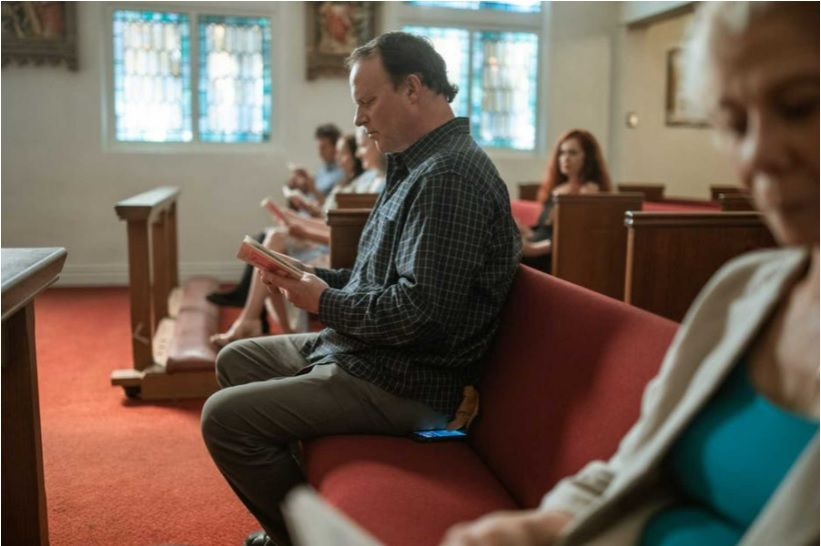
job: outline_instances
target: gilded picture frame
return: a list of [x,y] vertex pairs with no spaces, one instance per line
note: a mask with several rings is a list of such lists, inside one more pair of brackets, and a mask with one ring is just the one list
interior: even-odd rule
[[380,7],[380,2],[348,1],[305,2],[307,16],[306,33],[307,79],[311,80],[321,77],[344,77],[348,74],[344,64],[345,58],[357,47],[366,43],[377,35]]
[[26,1],[5,1],[1,3],[2,11],[2,67],[12,62],[22,65],[30,63],[37,65],[47,64],[56,65],[63,63],[71,70],[78,71],[76,6],[74,2],[46,1],[42,2]]

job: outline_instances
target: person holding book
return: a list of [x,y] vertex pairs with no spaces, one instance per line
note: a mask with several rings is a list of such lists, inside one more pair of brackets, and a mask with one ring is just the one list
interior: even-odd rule
[[501,309],[518,266],[521,242],[511,214],[508,190],[491,161],[471,137],[467,118],[455,118],[449,104],[458,90],[447,81],[445,62],[426,39],[400,32],[389,32],[356,49],[349,58],[351,95],[356,106],[355,125],[364,127],[388,160],[386,185],[363,231],[354,268],[334,271],[291,260],[303,273],[299,279],[263,271],[259,276],[271,292],[280,292],[298,307],[317,314],[326,328],[322,332],[239,340],[224,347],[217,356],[217,379],[222,388],[206,401],[202,415],[202,432],[206,446],[219,470],[265,530],[249,536],[245,544],[259,546],[288,541],[279,506],[287,491],[303,478],[288,446],[304,438],[340,433],[405,434],[415,430],[459,426],[465,421],[456,416],[467,386],[476,383],[480,364],[497,328]]
[[[342,168],[336,163],[336,145],[341,133],[338,127],[330,122],[316,127],[314,134],[317,152],[321,162],[312,177],[304,168],[295,167],[291,169],[291,174],[286,184],[300,193],[301,197],[293,199],[295,202],[302,203],[323,202],[327,194],[340,182],[344,179],[345,174]],[[246,268],[240,281],[235,288],[227,291],[218,291],[210,293],[206,297],[208,301],[217,305],[224,306],[243,307],[247,298],[253,273],[253,268]],[[257,242],[263,242],[265,235],[264,231],[256,236]],[[267,333],[267,324],[263,324],[263,328]]]
[[700,5],[685,50],[692,93],[710,111],[721,142],[772,233],[783,248],[755,252],[739,257],[723,267],[702,291],[685,318],[656,377],[645,390],[641,415],[610,460],[591,462],[578,473],[559,482],[543,499],[540,509],[493,514],[450,530],[442,546],[609,545],[673,546],[690,544],[759,546],[819,544],[819,4],[815,2],[710,2]]
[[[273,315],[283,333],[291,333],[292,329],[287,314],[285,304],[279,294],[268,296],[266,289],[251,275],[245,302],[240,313],[226,332],[211,335],[210,342],[217,346],[221,347],[234,340],[262,335],[269,332],[268,317]],[[271,229],[267,229],[262,240],[255,239],[264,246],[289,255],[310,263],[328,254],[327,242],[308,237],[314,232],[308,229],[310,220],[286,210],[278,210],[279,219],[284,225]],[[356,154],[356,138],[352,135],[341,135],[336,144],[337,162],[343,170],[344,179],[334,187],[325,200],[323,207],[333,207],[336,193],[352,190],[354,181],[363,175],[364,169],[361,161]],[[269,201],[269,206],[275,206]]]

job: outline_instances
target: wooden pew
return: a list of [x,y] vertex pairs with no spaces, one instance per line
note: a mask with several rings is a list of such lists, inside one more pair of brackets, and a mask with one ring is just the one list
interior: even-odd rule
[[664,194],[665,188],[664,184],[634,183],[618,183],[616,186],[618,193],[641,193],[645,201],[662,201],[664,198]]
[[335,195],[336,204],[336,208],[341,209],[369,209],[373,208],[379,196],[379,193],[339,193]]
[[556,198],[556,210],[552,249],[552,274],[558,277],[618,299],[623,298],[627,234],[624,228],[624,215],[628,211],[641,209],[642,197],[640,193],[604,193],[589,195],[561,195]]
[[518,182],[519,199],[523,200],[532,201],[536,201],[537,197],[538,191],[542,184],[541,182]]
[[755,209],[752,198],[747,192],[735,192],[733,193],[720,193],[718,196],[718,201],[722,211],[754,211]]
[[676,213],[627,212],[624,222],[627,227],[627,257],[624,283],[624,301],[673,320],[680,321],[696,296],[713,274],[728,260],[747,251],[772,246],[776,244],[758,212]]
[[180,189],[174,187],[159,187],[119,202],[114,206],[118,217],[127,223],[133,367],[114,370],[111,375],[111,385],[122,386],[127,396],[145,399],[203,398],[217,390],[214,368],[216,352],[207,340],[218,328],[218,308],[205,300],[205,294],[217,288],[215,279],[193,278],[180,290],[178,269],[176,204]]
[[372,209],[368,208],[355,208],[353,209],[332,209],[328,211],[327,222],[330,228],[330,258],[329,262],[331,268],[351,268],[356,260],[359,240],[363,229]]
[[710,199],[714,201],[718,201],[720,194],[747,193],[740,185],[716,184],[714,185],[710,185]]
[[35,335],[35,297],[58,279],[67,255],[64,248],[3,248],[2,254],[2,397],[2,535],[7,544],[47,546],[49,542],[46,493],[44,482]]

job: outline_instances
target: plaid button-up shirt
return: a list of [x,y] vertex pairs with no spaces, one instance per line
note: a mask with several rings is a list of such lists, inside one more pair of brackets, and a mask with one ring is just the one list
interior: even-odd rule
[[311,364],[336,363],[353,375],[397,395],[420,401],[445,414],[452,414],[461,400],[464,386],[477,382],[480,362],[498,328],[498,314],[508,292],[520,257],[520,239],[511,215],[507,189],[489,158],[470,137],[468,119],[456,118],[434,130],[401,153],[389,155],[386,185],[364,228],[353,269],[334,270],[320,269],[316,274],[329,285],[320,298],[319,318],[326,326],[314,344],[305,348],[305,356]]

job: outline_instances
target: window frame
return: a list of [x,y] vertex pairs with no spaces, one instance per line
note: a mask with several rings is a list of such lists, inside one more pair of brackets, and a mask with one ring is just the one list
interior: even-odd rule
[[[102,60],[104,66],[102,82],[103,112],[102,118],[103,142],[105,151],[156,153],[211,153],[216,152],[239,153],[269,153],[282,147],[280,124],[281,114],[277,106],[283,102],[277,99],[285,96],[283,84],[279,76],[283,70],[275,52],[283,52],[283,35],[281,31],[282,9],[275,4],[265,3],[259,4],[248,2],[159,2],[155,3],[113,2],[103,4],[102,14],[103,26],[102,37],[104,41]],[[118,10],[154,11],[186,13],[189,18],[190,53],[191,121],[192,140],[188,142],[154,142],[120,141],[116,139],[116,119],[114,107],[114,76],[113,13]],[[271,37],[269,52],[269,61],[271,82],[270,113],[270,139],[266,142],[212,142],[200,140],[199,116],[200,112],[199,99],[199,17],[203,15],[264,18],[268,20]],[[264,5],[268,10],[259,8]]]
[[[508,12],[503,10],[485,9],[469,9],[413,5],[403,1],[395,3],[395,27],[400,30],[406,26],[418,26],[463,29],[469,31],[469,50],[473,55],[474,41],[474,33],[485,31],[496,32],[526,32],[535,34],[538,40],[536,64],[537,68],[536,83],[537,81],[535,122],[536,128],[533,149],[521,150],[509,147],[482,146],[495,157],[505,157],[518,158],[542,155],[545,146],[547,121],[544,114],[547,101],[545,85],[545,75],[547,71],[545,50],[546,36],[544,31],[549,13],[549,2],[543,2],[539,13]],[[468,82],[472,82],[474,70],[473,63],[468,62]],[[472,89],[459,91],[468,93],[469,111],[472,111]]]

